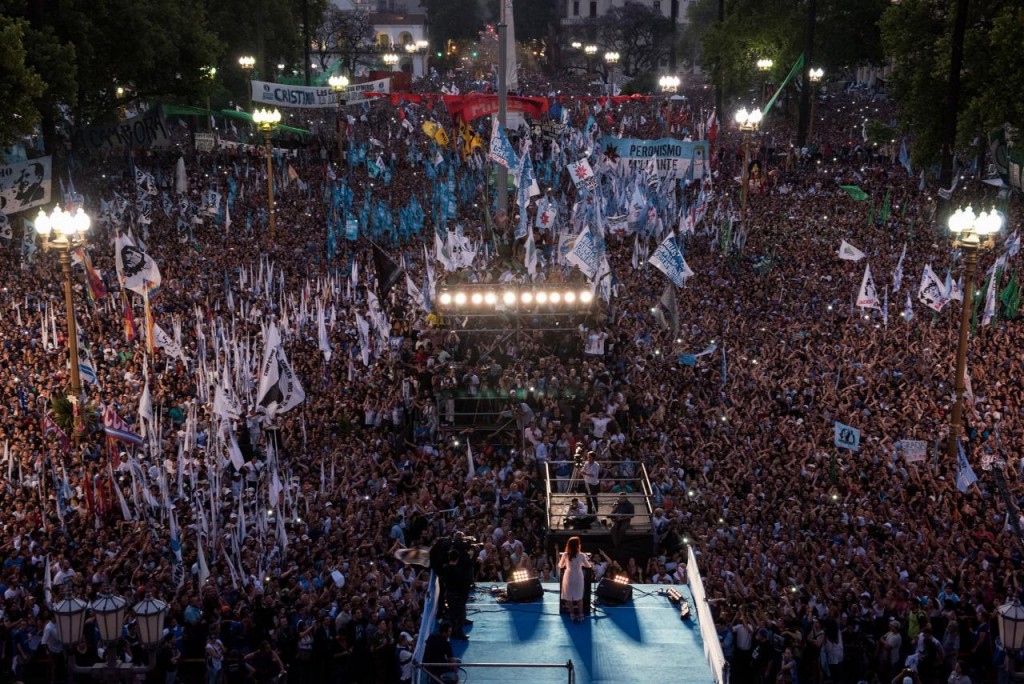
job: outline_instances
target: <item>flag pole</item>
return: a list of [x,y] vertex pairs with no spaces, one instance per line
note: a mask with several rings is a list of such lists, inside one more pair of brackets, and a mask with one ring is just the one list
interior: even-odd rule
[[[502,130],[507,126],[507,108],[508,30],[506,12],[508,0],[500,0],[500,16],[498,26],[499,53],[498,76],[498,121]],[[501,164],[497,164],[497,217],[499,221],[504,220],[504,225],[499,226],[503,230],[510,225],[508,214],[508,169]]]

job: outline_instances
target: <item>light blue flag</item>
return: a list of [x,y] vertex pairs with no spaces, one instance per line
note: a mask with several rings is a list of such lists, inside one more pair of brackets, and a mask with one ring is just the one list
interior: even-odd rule
[[498,164],[506,168],[511,170],[517,162],[517,158],[514,148],[509,140],[507,136],[505,127],[498,122],[496,117],[493,122],[491,140],[488,154],[488,158]]
[[969,462],[966,456],[961,443],[958,438],[957,447],[957,477],[956,482],[958,490],[962,493],[966,493],[968,489],[972,484],[976,483],[978,479]]
[[836,447],[848,449],[852,451],[858,451],[861,435],[860,430],[836,421],[834,425],[834,444]]

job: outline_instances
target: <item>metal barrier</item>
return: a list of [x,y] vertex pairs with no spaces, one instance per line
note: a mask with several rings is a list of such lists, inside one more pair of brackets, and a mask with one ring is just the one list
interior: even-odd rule
[[705,656],[715,678],[716,684],[729,684],[729,668],[724,656],[708,603],[703,583],[692,546],[688,546],[687,571],[688,584],[693,598],[694,607],[696,610]]
[[[471,668],[526,668],[567,669],[567,684],[575,684],[575,669],[572,659],[563,664],[548,663],[458,663],[458,669]],[[424,681],[439,684],[451,684],[444,679],[436,676],[425,668],[451,668],[453,664],[449,663],[422,663],[415,661],[415,667],[428,679]]]

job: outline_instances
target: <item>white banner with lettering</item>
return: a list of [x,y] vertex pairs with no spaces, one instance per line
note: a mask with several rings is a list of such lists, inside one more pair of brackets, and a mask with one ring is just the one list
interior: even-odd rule
[[275,105],[281,107],[308,108],[331,108],[337,106],[337,94],[329,87],[312,87],[288,85],[253,80],[252,85],[252,103]]
[[360,104],[374,99],[367,93],[371,93],[385,94],[390,93],[390,78],[386,78],[368,82],[349,85],[344,92],[342,97],[346,105]]

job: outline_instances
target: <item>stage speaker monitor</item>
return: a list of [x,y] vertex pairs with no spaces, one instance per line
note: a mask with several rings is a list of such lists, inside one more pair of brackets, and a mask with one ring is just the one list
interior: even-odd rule
[[632,587],[629,583],[628,578],[624,576],[620,576],[613,578],[606,577],[601,580],[596,589],[596,596],[608,603],[626,603],[632,601]]

